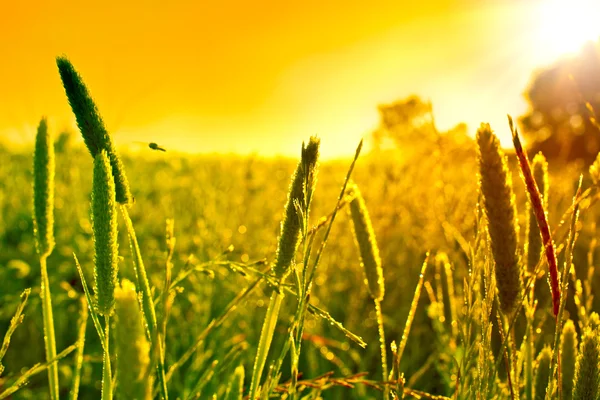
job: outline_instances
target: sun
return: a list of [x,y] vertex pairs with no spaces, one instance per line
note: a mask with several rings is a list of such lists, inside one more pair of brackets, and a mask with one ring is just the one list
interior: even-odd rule
[[586,41],[597,40],[600,36],[600,1],[596,0],[544,0],[539,3],[539,8],[536,17],[540,19],[538,23],[539,28],[540,44],[545,50],[548,56],[553,57],[569,54],[576,53]]

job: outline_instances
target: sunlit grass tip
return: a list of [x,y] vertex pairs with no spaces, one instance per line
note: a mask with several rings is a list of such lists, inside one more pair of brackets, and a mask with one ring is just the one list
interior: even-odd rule
[[568,400],[572,399],[573,385],[577,352],[578,341],[575,326],[572,320],[567,320],[563,327],[562,334],[560,357],[561,357],[561,379],[563,400]]
[[55,160],[54,145],[51,134],[48,129],[46,118],[42,118],[38,127],[35,143],[33,173],[33,216],[35,241],[37,250],[40,256],[48,256],[52,251],[55,245],[54,232],[54,192]]
[[545,346],[538,355],[536,362],[537,365],[534,382],[534,400],[544,400],[546,397],[546,391],[549,383],[550,375],[550,367],[552,355],[552,351],[549,346]]
[[495,261],[495,273],[501,309],[506,314],[511,314],[517,303],[521,288],[517,248],[517,222],[515,201],[510,174],[505,156],[500,147],[500,142],[488,124],[482,124],[477,132],[478,156],[479,161],[480,187],[483,195],[493,256]]
[[381,260],[375,234],[372,225],[369,213],[361,193],[357,185],[351,182],[349,193],[354,196],[349,206],[356,246],[357,245],[359,251],[361,262],[366,279],[369,293],[374,300],[380,301],[383,299],[385,291]]
[[94,163],[92,193],[92,217],[95,254],[94,282],[98,312],[103,315],[111,315],[114,308],[114,291],[117,283],[118,265],[117,217],[115,195],[115,186],[108,157],[105,151],[101,151],[95,158]]
[[71,62],[65,57],[56,57],[57,64],[61,78],[69,103],[76,118],[77,124],[80,130],[87,148],[94,159],[103,149],[107,152],[109,157],[113,176],[115,181],[116,199],[120,204],[129,204],[133,202],[133,198],[131,194],[128,180],[125,173],[124,167],[115,149],[110,136],[106,129],[97,107],[81,77],[75,69]]
[[131,281],[123,280],[121,286],[115,289],[115,314],[116,318],[115,335],[115,348],[117,359],[117,388],[118,398],[144,400],[152,398],[152,379],[148,379],[148,369],[150,365],[150,344],[147,339],[144,327],[144,321],[135,287]]
[[599,341],[598,331],[587,328],[583,335],[576,364],[575,375],[573,386],[573,400],[580,400],[597,399],[599,392],[599,381],[600,377],[599,364],[600,360]]
[[320,139],[316,137],[311,137],[308,144],[302,146],[301,159],[292,177],[284,213],[284,217],[281,223],[281,232],[279,236],[275,262],[273,266],[273,272],[279,279],[283,279],[289,274],[291,265],[299,243],[301,231],[301,217],[295,204],[303,205],[307,195],[312,194],[312,188],[316,179],[320,143]]

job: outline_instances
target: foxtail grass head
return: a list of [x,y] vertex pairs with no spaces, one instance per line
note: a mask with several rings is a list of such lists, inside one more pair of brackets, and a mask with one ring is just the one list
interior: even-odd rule
[[48,256],[52,251],[55,245],[54,234],[54,187],[55,165],[54,143],[48,129],[46,119],[42,118],[39,124],[36,137],[34,154],[33,177],[33,211],[34,233],[37,251],[40,256]]
[[[535,212],[529,206],[528,225],[527,265],[528,273],[533,273],[541,257],[543,245],[542,239]],[[547,206],[549,186],[548,179],[548,163],[541,152],[534,157],[532,165],[532,172],[545,206]]]
[[106,151],[101,151],[96,156],[94,162],[92,194],[92,217],[95,255],[94,259],[95,263],[94,276],[98,313],[105,315],[111,315],[114,308],[114,291],[117,283],[118,265],[117,218],[115,195],[115,186],[108,157]]
[[318,163],[320,140],[316,137],[311,137],[308,144],[302,146],[301,159],[292,177],[292,180],[289,188],[287,201],[285,206],[284,217],[281,223],[281,232],[278,240],[278,244],[275,262],[272,269],[278,279],[284,279],[289,273],[300,239],[302,224],[302,218],[308,215],[318,169]]
[[129,280],[123,280],[121,287],[116,288],[115,293],[116,304],[115,309],[116,320],[115,335],[115,348],[117,360],[117,372],[118,382],[117,387],[118,399],[129,399],[144,400],[152,398],[152,380],[148,377],[150,361],[150,346],[145,333],[143,316],[141,311],[135,286]]
[[563,328],[562,335],[560,357],[561,372],[561,379],[563,400],[572,400],[573,385],[577,353],[578,340],[575,326],[572,320],[567,320]]
[[103,149],[107,152],[110,162],[115,183],[116,199],[120,204],[129,204],[133,202],[133,199],[123,165],[113,145],[112,140],[105,127],[97,107],[81,77],[77,72],[70,61],[64,57],[57,57],[57,64],[64,88],[70,105],[76,118],[77,124],[82,134],[85,144],[94,159]]
[[357,184],[352,184],[349,191],[354,197],[350,204],[350,214],[352,219],[355,242],[359,250],[361,262],[366,279],[369,293],[373,299],[379,301],[383,300],[384,294],[384,281],[379,250],[369,214],[363,198]]
[[583,335],[576,364],[575,375],[573,385],[573,394],[572,399],[576,400],[597,399],[599,394],[600,374],[599,368],[600,358],[600,351],[599,347],[600,343],[598,331],[587,328]]
[[546,392],[548,387],[550,376],[550,369],[552,354],[552,350],[548,347],[544,347],[539,354],[536,360],[537,366],[534,381],[534,400],[544,400],[546,397]]
[[521,284],[518,264],[517,243],[517,225],[515,201],[510,174],[506,158],[501,150],[499,141],[488,124],[482,124],[477,133],[480,180],[480,189],[484,198],[484,204],[488,222],[488,228],[495,265],[496,284],[498,289],[501,310],[506,314],[511,314],[517,304],[521,289]]

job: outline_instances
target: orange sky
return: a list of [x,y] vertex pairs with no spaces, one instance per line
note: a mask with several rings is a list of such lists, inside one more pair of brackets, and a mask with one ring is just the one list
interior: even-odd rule
[[352,155],[359,138],[369,133],[378,123],[377,105],[416,93],[433,102],[437,123],[442,130],[464,120],[473,131],[481,121],[489,121],[502,137],[508,138],[505,114],[520,115],[526,108],[522,95],[534,69],[551,61],[557,54],[545,35],[540,19],[541,2],[509,0],[361,1],[235,1],[206,2],[105,0],[101,2],[62,1],[30,3],[23,1],[3,2],[0,9],[0,135],[20,144],[32,142],[39,117],[47,115],[54,130],[75,126],[55,65],[56,55],[67,55],[85,80],[117,145],[135,145],[136,141],[157,142],[171,149],[199,152],[231,152],[297,155],[301,141],[316,133],[321,137],[324,157]]

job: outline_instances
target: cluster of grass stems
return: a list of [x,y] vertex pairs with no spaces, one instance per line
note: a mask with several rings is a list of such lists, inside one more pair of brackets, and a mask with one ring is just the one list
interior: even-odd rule
[[[470,269],[457,288],[452,262],[446,253],[426,254],[401,336],[390,341],[385,336],[386,317],[381,309],[386,290],[379,246],[365,199],[351,177],[362,149],[360,141],[331,212],[314,222],[310,210],[317,186],[320,139],[313,137],[304,145],[289,187],[274,262],[234,263],[219,258],[209,262],[252,277],[251,283],[237,294],[219,316],[210,322],[178,360],[166,360],[167,323],[180,286],[195,271],[204,271],[204,264],[172,276],[175,245],[174,220],[166,220],[166,257],[163,288],[151,286],[129,210],[135,206],[124,167],[87,88],[69,60],[59,56],[57,63],[66,94],[93,162],[91,208],[94,248],[94,281],[91,289],[76,255],[72,254],[83,288],[76,342],[57,353],[49,275],[53,267],[46,262],[54,247],[54,145],[45,118],[39,123],[34,154],[33,213],[36,247],[39,256],[44,337],[46,359],[10,381],[0,393],[0,399],[9,398],[35,374],[47,370],[49,398],[60,399],[59,363],[73,352],[73,376],[68,398],[78,399],[89,315],[103,350],[101,399],[141,399],[181,397],[168,391],[173,374],[201,350],[208,335],[219,328],[255,289],[265,284],[270,294],[252,367],[248,370],[230,353],[230,369],[219,369],[216,362],[198,379],[187,398],[217,398],[217,394],[202,391],[210,380],[223,380],[222,399],[268,399],[277,395],[292,399],[317,399],[330,387],[375,388],[380,398],[471,399],[511,398],[596,400],[600,394],[600,318],[591,309],[591,272],[580,278],[572,257],[580,229],[579,216],[598,199],[600,160],[590,170],[593,185],[584,191],[581,178],[570,208],[566,209],[559,225],[551,229],[547,216],[549,185],[546,159],[539,153],[530,164],[515,127],[509,118],[519,169],[529,198],[526,243],[519,244],[517,209],[509,163],[489,125],[483,124],[477,133],[480,193],[473,239],[458,239]],[[337,376],[331,373],[313,377],[304,377],[299,368],[308,316],[323,319],[341,331],[355,346],[364,347],[368,344],[311,301],[316,275],[335,220],[342,209],[347,210],[367,290],[373,302],[379,339],[381,370],[379,378],[369,371]],[[404,376],[402,361],[423,290],[430,302],[426,309],[439,344],[439,359],[432,362],[452,393],[427,393],[411,387],[416,378]],[[128,238],[135,281],[121,279],[118,236],[120,210]],[[1,363],[16,329],[23,320],[25,307],[31,292],[27,288],[5,335],[0,352],[0,377],[5,370]],[[550,315],[554,322],[553,341],[544,343],[539,327]],[[290,321],[280,321],[280,311],[288,298],[296,308]],[[573,285],[577,315],[569,317],[566,312],[569,285]],[[285,324],[280,348],[272,348],[280,325]],[[540,282],[547,267],[548,289]],[[543,300],[535,297],[539,290],[549,292]]]

